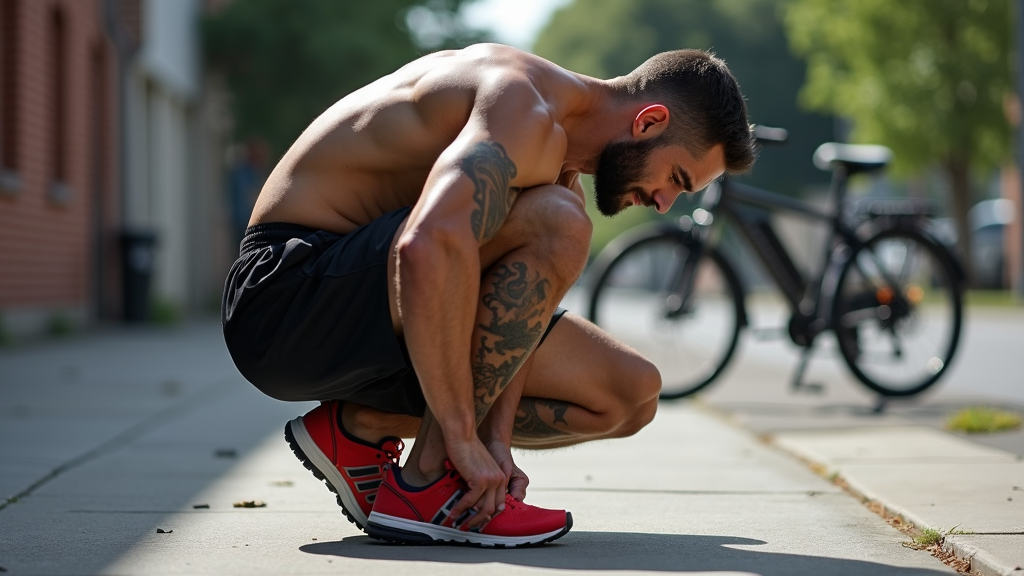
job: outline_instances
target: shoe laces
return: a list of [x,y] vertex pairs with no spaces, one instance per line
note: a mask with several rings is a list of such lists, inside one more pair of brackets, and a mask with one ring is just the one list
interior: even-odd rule
[[403,441],[398,438],[387,438],[381,444],[380,448],[388,462],[397,465],[405,446]]
[[461,475],[449,459],[444,459],[444,466],[446,470],[446,473],[450,479],[461,479]]

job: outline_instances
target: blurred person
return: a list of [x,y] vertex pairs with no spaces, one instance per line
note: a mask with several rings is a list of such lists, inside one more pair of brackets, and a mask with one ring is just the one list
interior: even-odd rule
[[[239,371],[262,392],[284,401],[320,400],[322,405],[286,425],[285,435],[298,458],[333,491],[348,518],[375,538],[407,543],[450,541],[509,547],[550,541],[569,532],[571,514],[524,504],[529,477],[512,461],[511,446],[540,449],[632,435],[654,418],[662,379],[654,365],[589,322],[557,307],[581,273],[588,257],[591,228],[578,175],[594,174],[596,205],[609,217],[629,206],[650,206],[665,214],[680,193],[698,191],[725,172],[745,172],[754,162],[753,143],[739,86],[722,61],[703,51],[683,50],[656,55],[625,77],[602,80],[580,75],[510,47],[485,44],[427,55],[343,98],[313,121],[277,164],[260,193],[241,250],[226,282],[222,314],[226,342]],[[401,468],[402,436],[417,438]]]
[[241,148],[241,152],[236,152],[232,165],[228,173],[228,192],[232,229],[234,240],[240,242],[244,236],[251,216],[253,207],[267,175],[267,165],[269,154],[266,142],[258,138],[249,138]]

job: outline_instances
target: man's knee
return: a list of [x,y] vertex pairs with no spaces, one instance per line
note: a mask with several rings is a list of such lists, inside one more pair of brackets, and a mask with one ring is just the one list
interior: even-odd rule
[[637,356],[619,367],[611,377],[614,381],[605,408],[600,410],[603,415],[602,432],[607,437],[626,437],[636,433],[652,421],[657,411],[658,397],[661,387],[661,376],[656,367],[647,360]]
[[582,272],[588,258],[592,227],[591,221],[586,214],[582,200],[570,189],[557,185],[544,185],[524,190],[517,200],[501,233],[517,245],[530,250],[545,264],[551,279],[567,290]]
[[629,436],[636,433],[652,421],[657,411],[658,399],[662,383],[661,376],[656,366],[645,359],[637,362],[637,366],[631,368],[632,375],[623,400],[625,410],[622,418],[615,430],[615,435],[619,437]]
[[656,397],[642,404],[637,406],[629,413],[627,417],[615,431],[615,436],[620,437],[627,437],[635,434],[648,425],[654,418],[657,412],[658,402]]

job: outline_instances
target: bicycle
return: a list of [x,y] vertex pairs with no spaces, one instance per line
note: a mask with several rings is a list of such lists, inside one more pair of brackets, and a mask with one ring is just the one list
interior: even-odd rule
[[[881,146],[828,143],[818,147],[813,160],[820,169],[833,171],[826,209],[724,177],[708,186],[695,211],[674,221],[639,226],[614,240],[594,260],[588,318],[650,358],[663,374],[662,400],[681,398],[704,389],[723,373],[733,356],[742,330],[748,327],[745,290],[729,258],[718,248],[722,217],[734,223],[785,298],[791,315],[786,332],[794,344],[804,348],[791,385],[799,391],[816,387],[802,381],[814,344],[823,332],[834,332],[840,354],[855,377],[880,396],[879,411],[886,398],[916,395],[936,383],[948,368],[960,341],[965,274],[954,253],[932,231],[933,205],[901,198],[850,202],[845,197],[850,175],[880,171],[891,161],[891,150]],[[767,217],[778,210],[829,224],[830,231],[818,271],[805,276],[798,269]],[[755,135],[761,144],[785,142],[786,130],[755,126]]]

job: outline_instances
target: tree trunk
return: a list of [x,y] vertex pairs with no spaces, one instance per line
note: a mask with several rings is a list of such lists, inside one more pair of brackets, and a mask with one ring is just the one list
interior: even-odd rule
[[968,154],[960,152],[953,152],[944,164],[950,182],[951,194],[951,210],[956,226],[958,239],[957,244],[967,275],[967,286],[973,285],[973,264],[971,256],[971,234],[967,217],[970,206],[970,168]]

